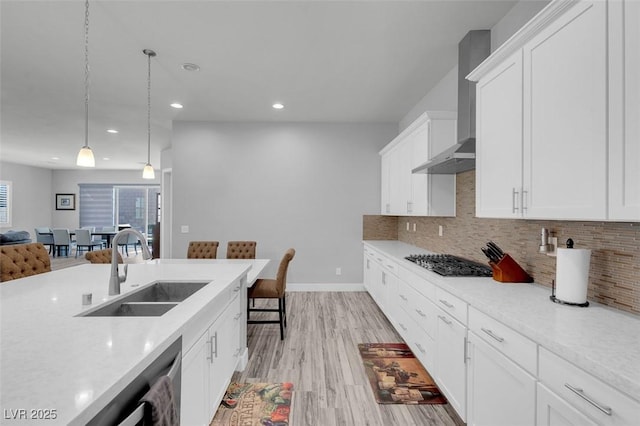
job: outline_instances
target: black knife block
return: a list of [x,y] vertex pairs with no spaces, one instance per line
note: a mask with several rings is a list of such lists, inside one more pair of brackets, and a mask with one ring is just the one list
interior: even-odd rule
[[529,283],[533,282],[533,278],[525,271],[520,266],[513,258],[507,254],[505,254],[498,263],[490,262],[489,263],[493,271],[493,279],[499,282],[506,283]]

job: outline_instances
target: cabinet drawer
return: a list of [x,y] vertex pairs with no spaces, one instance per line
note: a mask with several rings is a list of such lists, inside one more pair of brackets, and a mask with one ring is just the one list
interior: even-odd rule
[[536,343],[523,336],[519,333],[472,307],[469,307],[469,328],[489,344],[504,354],[509,358],[521,366],[531,374],[536,375],[537,357],[537,347]]
[[455,296],[439,288],[436,288],[436,296],[434,304],[451,315],[466,326],[467,324],[467,303]]
[[435,298],[436,293],[435,289],[436,289],[435,285],[423,278],[408,270],[404,268],[400,267],[399,270],[399,278],[407,283],[417,291],[426,297],[433,301]]
[[382,262],[381,262],[384,269],[388,272],[396,276],[398,276],[398,265],[393,261],[383,256],[379,256],[382,258]]
[[404,285],[403,292],[409,300],[405,303],[408,307],[407,311],[409,315],[431,338],[435,337],[435,332],[436,310],[431,301],[419,293],[411,287],[403,283]]
[[581,369],[546,349],[540,348],[539,380],[580,412],[596,420],[599,425],[625,425],[638,424],[638,413],[640,413],[640,402],[635,401]]

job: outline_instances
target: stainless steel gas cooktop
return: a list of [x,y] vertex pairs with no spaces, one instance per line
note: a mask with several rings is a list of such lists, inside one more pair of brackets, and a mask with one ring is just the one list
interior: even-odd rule
[[467,276],[488,277],[492,277],[493,273],[491,268],[483,264],[455,256],[446,254],[422,255],[414,254],[404,258],[411,261],[424,268],[444,276],[451,277],[463,277]]

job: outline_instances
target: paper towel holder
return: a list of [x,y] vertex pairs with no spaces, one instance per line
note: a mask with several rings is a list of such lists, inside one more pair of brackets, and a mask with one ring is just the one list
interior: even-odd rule
[[[584,307],[588,307],[590,302],[586,301],[583,303],[577,303],[564,301],[556,298],[555,295],[556,286],[555,285],[555,278],[552,282],[552,293],[550,296],[550,300],[556,303],[569,306]],[[568,238],[566,242],[566,247],[570,249],[574,248],[574,242],[572,238]]]

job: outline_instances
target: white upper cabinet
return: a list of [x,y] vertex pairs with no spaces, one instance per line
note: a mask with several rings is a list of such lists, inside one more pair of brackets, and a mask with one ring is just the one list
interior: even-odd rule
[[524,78],[524,148],[522,208],[525,216],[531,218],[576,219],[597,220],[606,219],[607,167],[607,22],[606,1],[581,1],[549,25],[523,47]]
[[455,112],[425,112],[380,152],[382,177],[381,198],[381,213],[387,215],[424,216],[455,216],[455,175],[437,175],[413,174],[411,170],[428,161],[432,157],[447,148],[455,144],[456,127]]
[[572,220],[640,220],[640,86],[638,82],[640,47],[640,3],[628,0],[592,1],[554,0],[469,75],[468,79],[478,82],[477,115],[477,216],[484,217]]
[[476,87],[477,117],[476,140],[476,216],[481,217],[489,217],[512,218],[521,216],[520,201],[520,193],[522,185],[522,53],[518,51],[480,80]]
[[609,4],[609,97],[609,180],[610,184],[609,199],[609,219],[625,221],[640,221],[640,78],[640,6],[640,2],[633,0],[618,0]]

